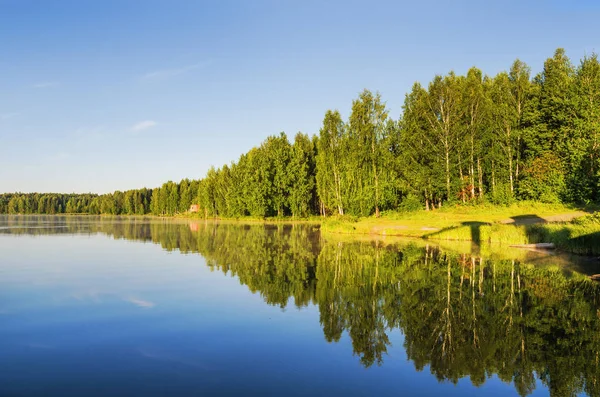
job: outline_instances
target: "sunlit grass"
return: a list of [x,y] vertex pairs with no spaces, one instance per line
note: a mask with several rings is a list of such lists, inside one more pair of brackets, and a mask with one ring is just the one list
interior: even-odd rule
[[419,237],[427,239],[443,241],[473,241],[479,243],[509,245],[544,243],[553,243],[558,248],[569,252],[592,255],[600,254],[600,215],[585,215],[589,209],[563,205],[522,202],[508,207],[489,206],[455,206],[438,209],[434,211],[421,211],[406,213],[387,213],[380,217],[356,218],[346,217],[332,218],[322,222],[322,230],[327,233],[358,234]]
[[343,217],[339,218],[333,217],[323,221],[323,229],[328,232],[343,233],[374,234],[415,236],[422,237],[447,228],[458,228],[454,232],[460,239],[470,233],[470,227],[462,228],[465,223],[485,223],[490,224],[503,222],[511,222],[513,217],[521,217],[529,215],[541,218],[577,212],[582,215],[581,208],[557,204],[547,204],[531,202],[521,202],[507,207],[487,205],[467,206],[460,205],[448,206],[431,211],[399,212],[391,212],[385,213],[379,218],[372,217],[360,218]]

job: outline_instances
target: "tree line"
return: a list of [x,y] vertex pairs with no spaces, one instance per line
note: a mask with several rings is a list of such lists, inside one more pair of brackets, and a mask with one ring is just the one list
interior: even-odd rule
[[379,215],[381,211],[438,208],[445,203],[490,202],[496,204],[509,204],[516,200],[551,202],[591,203],[600,201],[600,65],[597,54],[585,55],[576,67],[561,48],[544,62],[542,71],[533,77],[529,66],[517,59],[507,71],[491,77],[474,67],[464,75],[455,74],[437,75],[426,86],[416,82],[405,98],[401,117],[394,121],[379,93],[363,90],[354,101],[347,121],[336,109],[326,111],[319,134],[311,136],[298,132],[291,143],[285,133],[268,137],[261,145],[240,156],[237,161],[209,170],[204,178],[197,180],[170,181],[155,189],[144,189],[100,195],[28,194],[0,194],[0,213],[63,213],[172,215],[188,210],[191,204],[198,204],[203,217],[281,216],[304,217],[312,215]]

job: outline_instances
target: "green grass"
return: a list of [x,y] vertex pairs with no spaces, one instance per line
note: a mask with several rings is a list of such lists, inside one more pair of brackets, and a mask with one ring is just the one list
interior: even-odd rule
[[497,243],[510,245],[544,243],[553,243],[558,249],[569,252],[588,255],[600,255],[600,213],[580,217],[568,222],[541,223],[524,225],[498,224],[477,224],[445,229],[422,237],[427,239],[444,240],[469,240],[481,243]]
[[528,231],[534,242],[550,242],[555,244],[558,249],[578,254],[593,255],[600,255],[600,213],[596,213],[575,220],[568,223],[563,223],[532,225]]
[[468,225],[456,227],[445,228],[440,231],[429,234],[423,236],[424,239],[458,241],[469,241],[506,244],[529,244],[530,240],[527,233],[527,226],[520,226],[501,224],[485,224],[473,223],[472,225]]
[[294,218],[290,217],[258,217],[246,216],[234,218],[226,218],[216,217],[218,218],[209,217],[207,220],[202,213],[181,213],[173,216],[167,216],[181,219],[216,221],[228,223],[228,222],[235,223],[237,222],[242,223],[288,223],[286,224],[295,223],[320,223],[323,219],[319,216],[301,217]]
[[322,224],[322,230],[326,233],[357,234],[389,236],[401,236],[420,237],[425,239],[447,241],[473,241],[479,243],[487,243],[507,245],[542,243],[554,243],[558,249],[574,253],[592,255],[600,255],[600,215],[585,215],[592,209],[553,204],[523,202],[506,207],[485,205],[477,206],[453,206],[431,211],[421,211],[409,213],[397,213],[385,214],[381,217],[356,218],[346,217],[327,219]]
[[[423,237],[435,231],[451,228],[459,228],[474,223],[491,224],[503,221],[511,221],[511,218],[529,215],[542,218],[577,212],[583,216],[582,208],[556,204],[547,204],[532,202],[520,202],[507,207],[487,205],[467,206],[458,205],[445,207],[431,211],[419,211],[402,213],[398,212],[384,213],[380,218],[370,217],[357,219],[348,217],[334,218],[329,218],[322,223],[324,231],[335,233],[377,234]],[[467,228],[461,233],[466,233]]]

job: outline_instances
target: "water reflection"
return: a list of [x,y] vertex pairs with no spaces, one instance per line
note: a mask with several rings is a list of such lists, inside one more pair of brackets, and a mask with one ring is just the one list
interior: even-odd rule
[[[235,276],[252,291],[260,294],[266,303],[284,308],[291,303],[298,307],[318,304],[322,331],[327,342],[338,342],[345,332],[350,337],[355,355],[365,367],[384,364],[392,330],[399,329],[404,335],[404,349],[417,370],[429,370],[438,380],[456,383],[467,376],[474,385],[480,385],[495,374],[503,381],[512,383],[521,396],[534,392],[537,378],[556,396],[569,396],[585,393],[591,396],[600,396],[600,284],[589,280],[585,273],[599,272],[598,263],[555,265],[564,259],[533,253],[510,254],[504,251],[468,250],[458,251],[420,242],[356,241],[322,237],[317,227],[308,225],[246,225],[135,219],[131,220],[87,217],[0,217],[1,234],[27,234],[102,233],[118,239],[149,241],[160,245],[166,250],[202,254],[211,269]],[[149,305],[144,301],[136,301],[139,306]]]

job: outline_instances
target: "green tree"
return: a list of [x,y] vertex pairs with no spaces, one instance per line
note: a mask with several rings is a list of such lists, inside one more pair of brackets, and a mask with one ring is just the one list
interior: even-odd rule
[[290,184],[289,193],[289,205],[293,217],[303,217],[310,214],[313,200],[315,184],[315,176],[314,178],[315,167],[313,153],[314,155],[313,143],[307,135],[298,132],[295,137],[290,160],[289,171]]
[[353,169],[358,172],[360,211],[362,215],[369,215],[373,206],[375,210],[375,215],[379,217],[383,194],[382,193],[385,182],[381,180],[384,173],[385,166],[389,161],[388,151],[384,144],[386,140],[386,122],[388,113],[379,93],[374,94],[365,89],[353,103],[348,125],[349,137],[352,147],[349,156],[354,158]]
[[322,128],[321,128],[318,141],[316,175],[317,190],[321,203],[321,213],[324,215],[327,209],[334,210],[340,215],[344,215],[345,190],[344,179],[345,163],[344,165],[345,151],[345,126],[339,112],[328,110],[325,115]]

